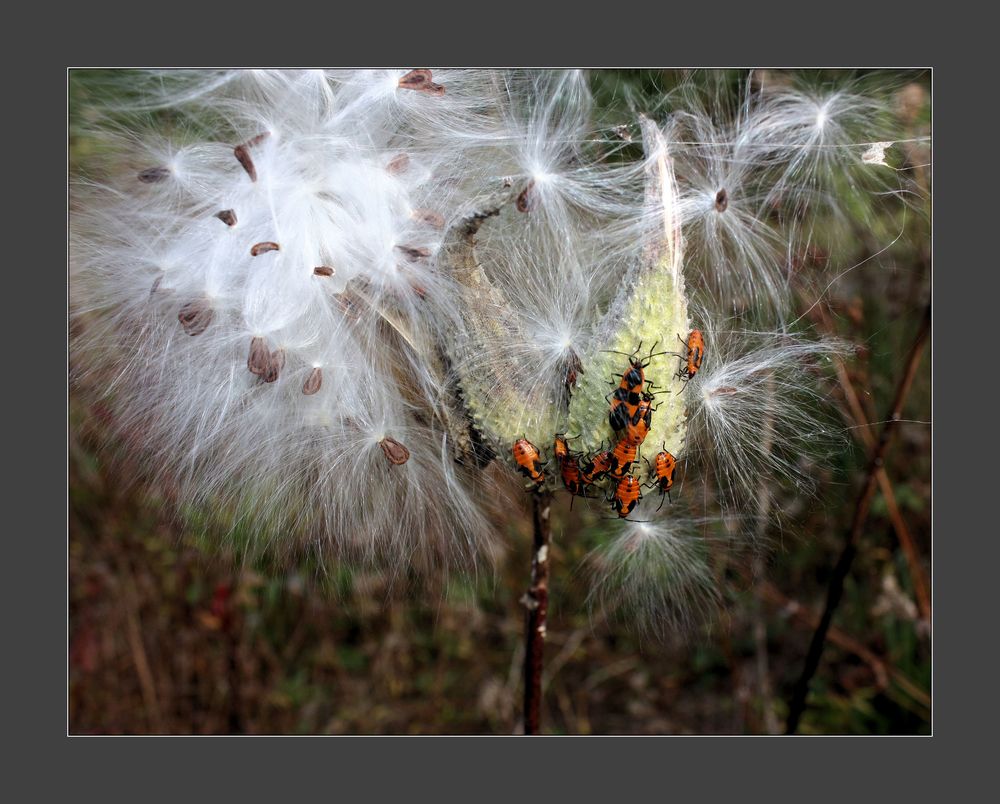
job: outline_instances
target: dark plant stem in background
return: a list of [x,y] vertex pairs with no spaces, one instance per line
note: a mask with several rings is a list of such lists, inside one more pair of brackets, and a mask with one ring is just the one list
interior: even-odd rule
[[910,349],[904,373],[897,387],[895,397],[870,459],[865,481],[857,501],[851,528],[845,545],[830,580],[825,608],[813,636],[803,669],[794,689],[786,725],[786,734],[795,734],[805,707],[810,682],[818,667],[833,616],[842,596],[844,582],[853,561],[878,483],[879,472],[882,468],[890,437],[902,415],[902,409],[918,368],[931,327],[931,310],[928,304],[919,330]]
[[542,694],[542,674],[548,600],[550,521],[552,494],[546,490],[539,490],[532,494],[533,544],[530,587],[521,600],[526,609],[526,620],[524,680],[524,734],[538,734],[540,726],[540,710]]

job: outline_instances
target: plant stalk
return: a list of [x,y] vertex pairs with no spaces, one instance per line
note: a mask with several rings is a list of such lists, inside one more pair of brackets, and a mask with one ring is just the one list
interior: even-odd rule
[[551,529],[550,520],[552,493],[547,490],[538,490],[532,494],[533,534],[533,546],[530,587],[521,600],[526,609],[525,655],[524,674],[524,731],[525,735],[538,734],[540,729],[540,712],[542,693],[542,672],[548,602],[549,565],[548,556]]
[[865,480],[857,501],[850,532],[830,580],[825,608],[813,636],[803,669],[794,689],[786,725],[786,734],[795,734],[806,705],[810,681],[818,667],[833,616],[842,596],[844,583],[853,561],[878,483],[878,474],[883,465],[890,437],[902,415],[902,409],[919,365],[931,327],[931,308],[928,304],[920,328],[910,349],[904,373],[900,381],[891,407],[870,460]]

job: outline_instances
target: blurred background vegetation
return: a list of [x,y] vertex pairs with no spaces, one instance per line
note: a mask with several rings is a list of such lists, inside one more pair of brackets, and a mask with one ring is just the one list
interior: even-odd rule
[[[528,582],[531,532],[529,507],[513,480],[509,495],[523,504],[502,525],[508,544],[495,573],[470,580],[389,584],[377,574],[319,565],[309,558],[243,555],[238,544],[175,514],[168,490],[143,484],[137,466],[117,460],[109,410],[71,395],[69,414],[69,700],[71,733],[311,734],[512,733],[519,731],[524,611],[518,601]],[[821,331],[849,341],[856,350],[831,379],[831,394],[851,443],[822,472],[816,497],[774,488],[771,504],[783,512],[786,526],[765,535],[775,548],[766,559],[744,564],[719,553],[712,564],[725,590],[725,609],[695,635],[655,643],[589,609],[580,566],[609,526],[603,506],[556,496],[542,730],[554,734],[764,734],[781,732],[792,690],[825,599],[827,581],[847,536],[866,466],[930,295],[930,143],[902,144],[901,176],[920,191],[908,207],[880,205],[866,232],[841,243],[835,265],[863,264],[836,282],[808,318]],[[931,662],[928,588],[930,572],[930,354],[927,348],[885,461],[886,481],[875,498],[799,731],[833,734],[929,734]],[[113,81],[102,71],[73,71],[69,77],[71,179],[85,173],[100,154],[85,128]],[[699,79],[679,71],[599,71],[592,76],[599,113],[612,121],[626,98],[646,98],[650,109],[679,81]],[[894,114],[909,138],[930,134],[930,75],[926,72],[850,74],[859,86],[892,84]],[[829,256],[812,249],[790,256],[790,271],[802,277],[801,313],[815,301],[810,273],[819,274]],[[774,73],[766,79],[843,83],[843,72]],[[734,72],[723,81],[737,99],[746,73]],[[902,232],[890,249],[866,261]]]

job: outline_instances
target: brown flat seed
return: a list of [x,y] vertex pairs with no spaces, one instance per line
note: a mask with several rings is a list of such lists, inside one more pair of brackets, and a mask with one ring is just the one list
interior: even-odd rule
[[728,206],[728,193],[724,187],[717,192],[715,199],[715,207],[718,212],[724,212]]
[[314,274],[318,276],[324,277],[328,277],[333,276],[335,272],[334,268],[326,266],[319,266],[314,268]]
[[171,174],[170,169],[163,166],[142,170],[138,175],[138,180],[144,183],[158,183],[168,178]]
[[396,440],[387,436],[380,441],[379,444],[385,456],[392,465],[400,465],[406,463],[410,456],[408,449],[402,444]]
[[414,219],[433,227],[439,229],[443,228],[445,224],[445,220],[443,216],[432,210],[421,208],[413,210],[412,215]]
[[431,252],[428,248],[397,245],[395,248],[401,251],[412,261],[416,261],[430,256]]
[[278,372],[284,369],[285,361],[285,353],[284,349],[279,349],[271,352],[271,362]]
[[235,146],[234,150],[234,154],[253,182],[256,182],[257,178],[256,168],[249,152],[251,148],[257,145],[269,136],[268,131],[250,138],[247,142]]
[[266,339],[259,337],[254,337],[251,342],[247,365],[249,371],[253,374],[259,376],[264,376],[268,370],[271,362],[271,354],[267,344]]
[[518,211],[525,213],[531,210],[533,203],[530,194],[534,186],[534,180],[525,187],[516,200],[516,207]]
[[266,370],[261,376],[264,382],[269,383],[275,382],[284,366],[285,358],[284,350],[280,349],[270,353],[268,364]]
[[303,394],[308,395],[312,395],[316,393],[320,390],[322,383],[322,372],[320,367],[314,367],[304,382],[302,389]]
[[177,316],[186,333],[191,336],[199,335],[207,329],[213,318],[214,312],[203,299],[187,303]]
[[251,256],[257,256],[267,252],[280,250],[280,246],[276,242],[266,241],[267,242],[256,243],[251,249]]
[[738,388],[731,386],[723,386],[714,390],[711,395],[730,395],[738,393]]
[[408,168],[410,160],[408,154],[402,153],[393,158],[386,166],[386,170],[392,175],[396,175],[403,172]]
[[237,221],[237,217],[235,211],[231,209],[223,210],[215,214],[215,216],[227,225],[231,227],[236,225]]
[[400,78],[398,84],[398,88],[408,89],[425,92],[429,94],[438,95],[442,95],[446,92],[444,86],[437,84],[432,81],[432,71],[428,69],[415,69]]

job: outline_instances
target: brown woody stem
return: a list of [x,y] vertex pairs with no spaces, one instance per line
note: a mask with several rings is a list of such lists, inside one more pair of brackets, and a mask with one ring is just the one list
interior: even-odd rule
[[931,326],[931,310],[928,304],[920,328],[912,344],[906,363],[906,368],[897,388],[894,400],[870,460],[864,484],[858,498],[850,532],[830,580],[825,608],[813,636],[803,669],[794,689],[786,725],[786,734],[795,734],[805,708],[810,682],[818,667],[832,619],[843,592],[844,582],[853,561],[878,483],[878,474],[883,465],[891,434],[902,415],[902,409],[919,365]]
[[526,643],[524,673],[524,734],[538,734],[540,726],[540,710],[542,694],[542,674],[548,600],[550,521],[552,494],[546,490],[539,490],[532,494],[533,534],[533,548],[530,587],[521,600],[526,609]]

